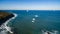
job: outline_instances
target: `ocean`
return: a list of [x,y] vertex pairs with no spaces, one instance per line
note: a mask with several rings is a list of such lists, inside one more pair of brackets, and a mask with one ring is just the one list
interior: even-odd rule
[[[9,25],[14,33],[15,34],[46,34],[49,32],[51,34],[60,34],[60,10],[27,10],[29,11],[25,10],[0,10],[0,12],[6,12],[13,13],[17,14],[17,17],[9,22],[8,25],[8,27]],[[46,32],[47,32],[47,33],[46,33]]]

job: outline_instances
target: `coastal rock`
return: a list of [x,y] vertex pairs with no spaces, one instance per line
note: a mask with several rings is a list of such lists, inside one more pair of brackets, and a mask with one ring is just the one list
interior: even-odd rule
[[0,12],[0,26],[6,21],[13,17],[14,17],[14,15],[10,13],[6,12]]

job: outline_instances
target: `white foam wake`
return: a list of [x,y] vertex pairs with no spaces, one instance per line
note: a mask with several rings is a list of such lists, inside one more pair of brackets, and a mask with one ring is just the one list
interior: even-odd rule
[[11,27],[7,26],[7,25],[11,20],[16,18],[17,16],[17,14],[13,13],[14,17],[13,17],[8,20],[3,24],[2,24],[0,28],[2,31],[0,31],[0,34],[7,34],[7,32],[9,32],[13,34],[12,30],[11,32]]

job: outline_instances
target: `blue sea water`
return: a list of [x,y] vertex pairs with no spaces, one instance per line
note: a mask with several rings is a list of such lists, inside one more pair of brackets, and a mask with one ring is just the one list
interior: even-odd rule
[[60,10],[27,10],[29,11],[25,10],[0,10],[4,12],[15,13],[18,15],[15,19],[10,21],[8,24],[9,25],[12,27],[12,32],[13,30],[14,34],[42,34],[42,30],[47,31],[48,31],[52,32],[56,30],[57,32],[58,30],[58,34],[60,34]]

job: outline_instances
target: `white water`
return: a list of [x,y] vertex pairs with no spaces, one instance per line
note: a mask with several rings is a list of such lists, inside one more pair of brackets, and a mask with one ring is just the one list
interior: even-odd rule
[[11,27],[7,26],[7,25],[11,20],[16,18],[17,16],[18,15],[13,13],[14,17],[13,17],[8,20],[3,24],[2,24],[0,28],[2,31],[0,31],[0,34],[7,34],[7,32],[14,34],[13,33],[11,30]]
[[44,32],[42,29],[42,34],[49,34],[46,32],[49,32],[51,34],[58,34],[58,31],[52,31],[54,32],[46,31]]

